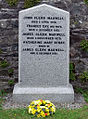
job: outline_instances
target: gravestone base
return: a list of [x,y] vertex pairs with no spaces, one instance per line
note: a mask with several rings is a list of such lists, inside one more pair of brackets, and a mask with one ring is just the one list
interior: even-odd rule
[[70,85],[69,84],[66,88],[66,86],[54,87],[48,87],[50,88],[43,87],[45,88],[41,87],[29,87],[25,86],[27,87],[23,87],[19,84],[16,84],[14,88],[13,95],[13,100],[14,102],[23,103],[28,103],[34,100],[42,99],[47,100],[49,100],[53,102],[62,103],[70,103],[74,102],[74,94],[73,87]]

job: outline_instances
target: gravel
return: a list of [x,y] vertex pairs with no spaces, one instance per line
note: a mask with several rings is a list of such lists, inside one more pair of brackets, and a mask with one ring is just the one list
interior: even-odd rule
[[[87,104],[84,99],[82,95],[80,94],[75,94],[75,98],[74,103],[68,103],[70,104],[64,103],[54,103],[56,107],[56,108],[60,108],[73,109],[78,109],[82,107]],[[5,100],[3,104],[3,108],[6,109],[10,109],[13,108],[11,109],[18,108],[24,108],[28,106],[30,104],[19,104],[15,102],[13,102],[12,98],[12,94],[10,93],[3,97]]]

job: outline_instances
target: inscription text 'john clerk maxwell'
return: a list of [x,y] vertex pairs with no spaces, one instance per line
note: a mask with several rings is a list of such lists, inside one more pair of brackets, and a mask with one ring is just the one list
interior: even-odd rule
[[58,55],[59,51],[60,53],[64,51],[65,51],[65,35],[64,26],[65,28],[64,24],[65,18],[63,15],[58,16],[60,17],[45,16],[39,17],[41,16],[36,16],[30,17],[32,16],[26,16],[23,18],[25,23],[24,25],[24,29],[26,29],[26,30],[22,32],[22,36],[24,40],[22,42],[22,51],[27,52],[31,53],[29,54],[38,55]]

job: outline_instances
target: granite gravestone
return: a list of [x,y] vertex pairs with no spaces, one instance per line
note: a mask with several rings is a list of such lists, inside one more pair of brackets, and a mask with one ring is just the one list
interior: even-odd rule
[[73,102],[74,100],[74,92],[72,87],[69,83],[69,12],[65,11],[51,6],[49,5],[43,4],[38,6],[24,10],[20,11],[19,14],[19,83],[15,85],[13,93],[13,97],[14,101],[21,102],[29,102],[33,100],[40,99],[48,99],[54,102]]

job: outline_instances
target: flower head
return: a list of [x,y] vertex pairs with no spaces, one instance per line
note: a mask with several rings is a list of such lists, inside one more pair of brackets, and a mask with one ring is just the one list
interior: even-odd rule
[[55,114],[56,107],[55,109],[55,105],[48,100],[44,100],[40,99],[42,100],[38,100],[31,102],[31,104],[27,107],[29,108],[28,111],[29,113],[34,115],[38,117],[45,117],[53,114],[54,112]]

